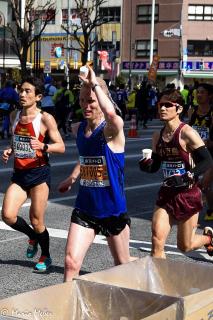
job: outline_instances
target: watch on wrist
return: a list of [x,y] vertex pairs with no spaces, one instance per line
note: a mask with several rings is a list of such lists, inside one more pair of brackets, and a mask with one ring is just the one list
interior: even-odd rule
[[43,149],[44,152],[47,152],[49,146],[47,145],[49,144],[44,144]]
[[96,83],[96,85],[95,83],[92,87],[92,91],[94,91],[97,86],[101,86],[100,85]]

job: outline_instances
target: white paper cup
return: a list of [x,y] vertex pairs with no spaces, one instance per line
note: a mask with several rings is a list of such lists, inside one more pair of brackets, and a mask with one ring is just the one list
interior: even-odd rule
[[142,149],[142,152],[143,158],[148,158],[146,159],[151,158],[152,153],[152,149]]
[[80,74],[81,76],[85,76],[85,78],[88,74],[88,68],[86,66],[82,66],[81,68],[80,66]]

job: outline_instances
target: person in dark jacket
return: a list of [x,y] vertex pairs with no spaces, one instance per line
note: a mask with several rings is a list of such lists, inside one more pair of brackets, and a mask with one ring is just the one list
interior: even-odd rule
[[13,86],[13,82],[9,80],[9,81],[6,82],[5,88],[1,89],[0,92],[0,113],[2,114],[3,118],[2,129],[0,134],[2,139],[6,138],[5,137],[5,133],[7,134],[7,138],[9,138],[11,136],[10,131],[10,124],[9,117],[10,113],[14,108],[14,107],[18,105],[19,97],[17,93],[14,89]]

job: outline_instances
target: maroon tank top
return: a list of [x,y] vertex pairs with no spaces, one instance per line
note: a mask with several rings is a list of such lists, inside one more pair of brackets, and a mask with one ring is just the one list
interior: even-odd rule
[[165,129],[165,127],[161,130],[159,139],[156,148],[157,153],[161,156],[162,164],[161,168],[162,167],[164,178],[166,178],[173,175],[181,175],[185,173],[190,170],[193,162],[192,163],[192,158],[190,153],[184,150],[181,146],[179,140],[180,132],[183,127],[186,123],[180,123],[179,127],[176,129],[171,140],[169,142],[165,142],[163,139],[163,132]]

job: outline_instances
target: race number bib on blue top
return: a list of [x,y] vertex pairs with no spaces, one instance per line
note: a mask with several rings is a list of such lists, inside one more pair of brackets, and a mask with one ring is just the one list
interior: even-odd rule
[[105,187],[110,185],[107,169],[106,162],[106,160],[104,156],[96,156],[88,157],[80,156],[80,184],[81,186],[92,187]]

